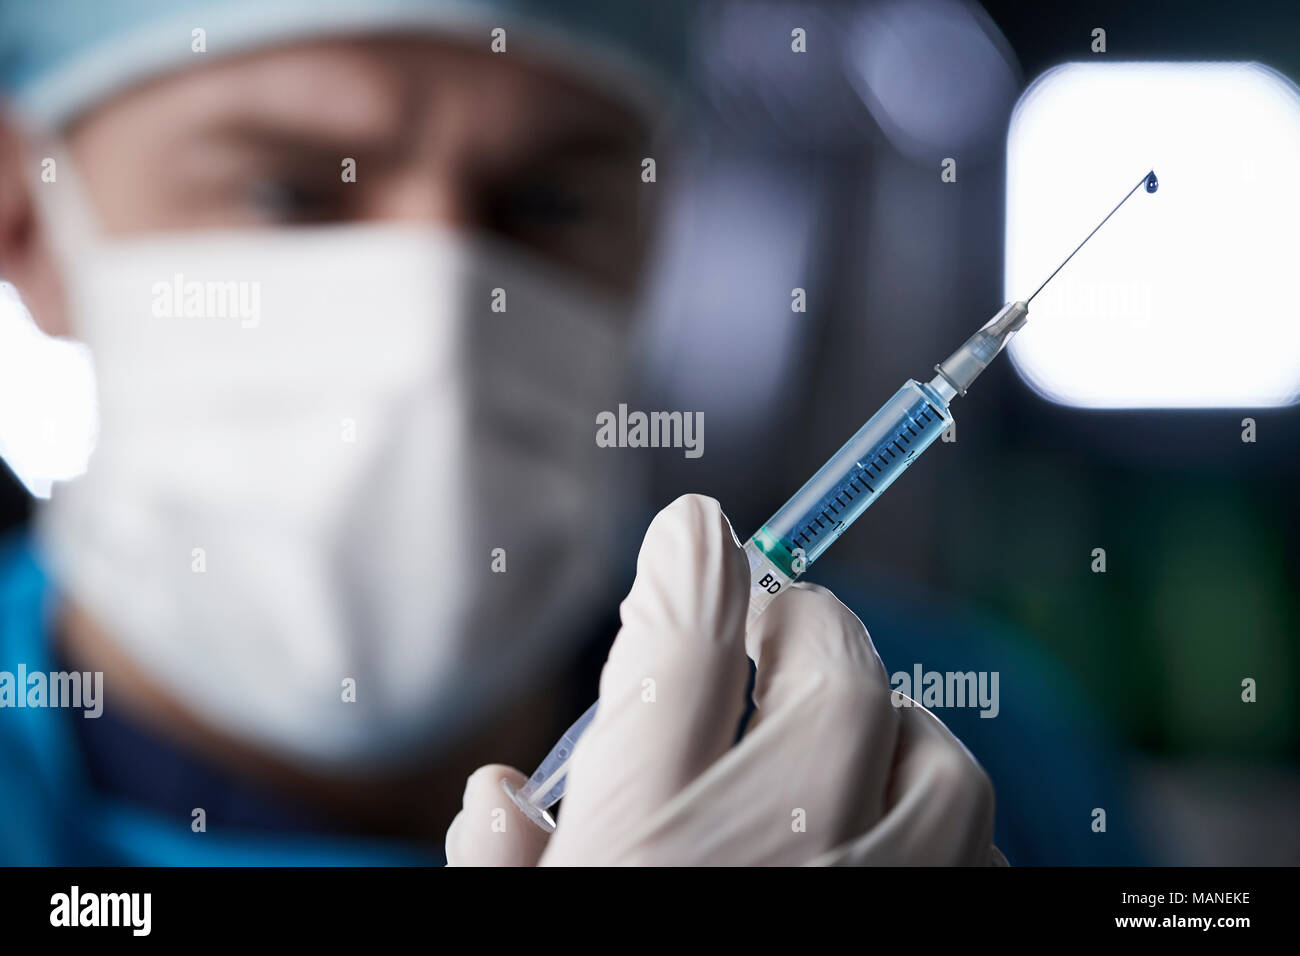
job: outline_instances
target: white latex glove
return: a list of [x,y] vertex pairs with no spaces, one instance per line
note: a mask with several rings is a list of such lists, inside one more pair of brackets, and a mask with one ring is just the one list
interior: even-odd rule
[[741,742],[732,746],[742,712],[748,671],[745,624],[750,579],[746,557],[716,500],[684,495],[654,518],[640,551],[636,581],[621,608],[622,625],[602,673],[598,714],[575,750],[556,832],[549,838],[519,812],[499,787],[503,777],[522,787],[526,775],[501,764],[480,768],[467,781],[462,809],[447,832],[446,851],[450,865],[617,865],[984,864],[1004,861],[992,844],[993,790],[985,773],[938,719],[919,706],[895,707],[884,667],[860,621],[826,589],[798,583],[769,606],[748,637],[748,653],[757,663],[756,710]]

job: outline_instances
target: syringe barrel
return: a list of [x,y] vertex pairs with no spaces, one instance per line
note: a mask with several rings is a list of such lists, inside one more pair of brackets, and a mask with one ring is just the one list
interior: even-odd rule
[[793,580],[818,558],[954,420],[946,403],[930,385],[908,380],[753,537],[754,545],[774,566]]

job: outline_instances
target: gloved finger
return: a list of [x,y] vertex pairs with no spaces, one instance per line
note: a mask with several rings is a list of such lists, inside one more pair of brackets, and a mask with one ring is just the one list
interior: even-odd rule
[[755,785],[762,791],[773,828],[800,838],[792,841],[784,862],[803,862],[867,830],[884,812],[887,782],[897,740],[898,713],[891,703],[887,674],[861,620],[828,590],[810,583],[799,583],[771,604],[747,634],[747,644],[757,670],[753,695],[756,710],[741,746],[767,754]]
[[568,830],[583,828],[585,851],[595,846],[612,854],[635,823],[652,813],[729,749],[743,712],[748,665],[743,644],[749,586],[747,558],[716,500],[689,494],[680,498],[658,514],[649,527],[639,555],[636,580],[621,607],[622,625],[601,675],[599,708],[570,763],[567,791],[547,862],[563,861]]
[[901,718],[898,748],[884,816],[867,834],[816,862],[843,865],[987,865],[996,861],[993,844],[994,794],[990,779],[968,751],[934,715],[909,698],[899,695],[905,705],[898,710]]
[[750,727],[757,728],[771,715],[801,700],[804,686],[814,677],[824,677],[843,684],[844,692],[868,694],[873,707],[890,699],[887,673],[862,622],[826,588],[803,581],[791,586],[779,600],[772,602],[747,635],[747,650],[757,667],[754,700],[757,710]]
[[527,776],[514,768],[500,764],[481,767],[467,779],[462,808],[450,825],[445,838],[445,849],[448,866],[535,866],[546,846],[548,835],[524,816],[504,792],[500,784],[503,779],[520,788],[527,782]]
[[772,604],[750,631],[748,640],[758,655],[755,700],[759,708],[742,741],[638,830],[635,844],[641,857],[725,865],[789,865],[803,863],[863,832],[883,811],[898,722],[883,668],[860,621],[826,589],[799,584]]

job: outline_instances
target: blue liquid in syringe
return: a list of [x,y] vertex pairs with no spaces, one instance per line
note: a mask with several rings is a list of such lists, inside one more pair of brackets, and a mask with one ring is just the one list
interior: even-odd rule
[[910,380],[894,394],[754,536],[754,542],[771,563],[791,578],[797,578],[953,422],[946,404],[930,385]]

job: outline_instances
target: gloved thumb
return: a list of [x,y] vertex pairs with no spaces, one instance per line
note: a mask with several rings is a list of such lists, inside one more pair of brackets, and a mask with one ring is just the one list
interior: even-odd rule
[[638,559],[636,580],[620,608],[623,625],[611,649],[600,679],[599,704],[593,722],[572,754],[567,789],[544,865],[588,865],[637,859],[644,864],[655,857],[632,850],[640,827],[731,748],[744,710],[749,667],[744,645],[749,576],[747,557],[717,501],[703,496],[685,495],[660,512],[647,530]]
[[548,835],[524,816],[502,790],[501,783],[503,778],[520,788],[528,781],[526,775],[507,765],[493,764],[479,768],[467,780],[461,809],[448,829],[445,841],[446,858],[449,866],[534,866],[547,846]]

